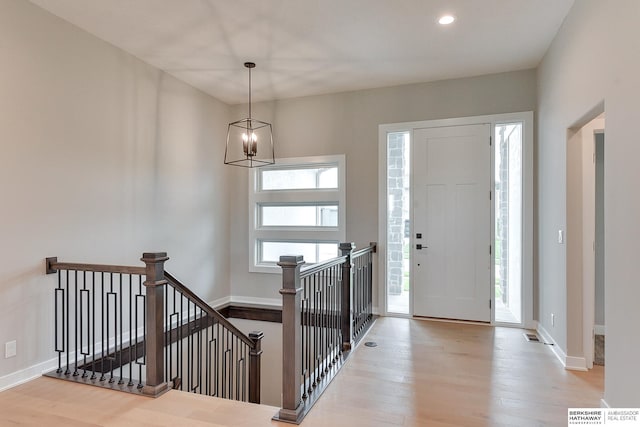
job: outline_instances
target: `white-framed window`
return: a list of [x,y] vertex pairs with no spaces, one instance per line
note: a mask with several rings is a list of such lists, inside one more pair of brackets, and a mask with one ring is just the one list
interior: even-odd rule
[[345,240],[346,203],[345,198],[345,156],[341,155],[277,159],[276,164],[249,170],[249,236],[250,260],[249,271],[254,272],[278,273],[282,270],[277,265],[280,255],[303,255],[306,263],[316,263],[338,256],[338,244]]

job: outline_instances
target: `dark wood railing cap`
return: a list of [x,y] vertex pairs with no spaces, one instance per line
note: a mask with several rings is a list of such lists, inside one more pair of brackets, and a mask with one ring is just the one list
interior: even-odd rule
[[276,264],[283,268],[288,268],[295,267],[304,263],[305,262],[302,255],[294,255],[296,256],[288,255],[283,255],[285,256],[280,256],[279,262]]
[[283,288],[279,290],[279,293],[282,295],[295,295],[302,292],[305,289],[302,287],[298,287],[296,288]]
[[354,250],[356,247],[355,243],[351,242],[346,242],[344,243],[340,243],[339,248],[344,254],[344,251]]
[[253,331],[248,334],[248,336],[253,340],[259,340],[263,338],[264,337],[264,333],[261,331]]
[[141,261],[146,262],[163,262],[168,260],[169,258],[166,252],[144,252]]

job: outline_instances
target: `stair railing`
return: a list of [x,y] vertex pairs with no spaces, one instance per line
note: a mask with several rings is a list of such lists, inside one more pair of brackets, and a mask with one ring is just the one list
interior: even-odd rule
[[143,253],[144,267],[69,263],[58,262],[56,258],[47,258],[47,274],[57,273],[57,286],[54,292],[54,332],[55,350],[58,355],[58,368],[47,376],[155,397],[172,388],[231,399],[260,403],[260,361],[262,332],[254,332],[247,336],[180,282],[164,270],[164,264],[168,259],[166,253]]
[[356,252],[354,243],[343,243],[339,246],[341,253],[339,257],[303,268],[304,260],[302,256],[281,256],[278,264],[282,269],[282,288],[283,368],[282,407],[273,419],[299,424],[341,367],[345,356],[366,332],[373,319],[372,307],[373,255],[376,250],[376,244],[372,243],[366,248]]

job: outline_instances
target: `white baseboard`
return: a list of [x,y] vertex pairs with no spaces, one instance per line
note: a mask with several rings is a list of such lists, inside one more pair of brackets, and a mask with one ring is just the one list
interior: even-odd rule
[[246,304],[267,306],[278,307],[278,308],[282,307],[282,298],[263,298],[257,297],[235,296],[231,296],[231,302],[234,303]]
[[538,323],[536,330],[541,336],[544,342],[552,344],[551,349],[563,366],[566,367],[566,354],[563,349],[559,347],[555,341],[542,325]]
[[579,357],[567,356],[566,358],[565,369],[569,370],[582,371],[588,371],[586,363],[586,359],[583,357]]
[[594,331],[595,335],[606,335],[605,332],[606,328],[605,325],[594,325]]
[[600,400],[600,404],[601,408],[610,408],[610,406],[604,399],[604,398]]
[[209,305],[215,309],[216,309],[225,305],[231,302],[231,297],[229,296],[225,296],[227,297],[220,298],[210,302],[208,302]]
[[282,304],[281,299],[269,298],[248,297],[242,296],[229,296],[222,298],[209,302],[210,306],[217,309],[226,305],[233,304],[254,305],[263,306],[267,306],[280,308]]
[[554,344],[550,346],[550,347],[565,369],[569,370],[584,371],[588,371],[585,358],[581,357],[567,356],[564,350],[560,348],[552,337],[541,324],[538,324],[536,329],[546,343]]
[[222,298],[209,303],[213,308],[222,306],[226,304],[233,304],[231,303],[240,304],[266,306],[281,308],[282,304],[282,300],[278,298],[263,298],[257,297],[235,296],[229,296],[231,297]]
[[27,382],[39,377],[44,373],[51,371],[57,368],[58,358],[52,359],[32,366],[9,374],[0,378],[0,392]]

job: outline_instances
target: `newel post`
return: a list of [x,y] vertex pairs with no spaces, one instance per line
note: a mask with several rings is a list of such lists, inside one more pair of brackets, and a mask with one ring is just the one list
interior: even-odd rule
[[167,282],[164,275],[164,262],[168,260],[166,252],[156,252],[154,253],[144,253],[141,259],[146,265],[146,280],[143,284],[146,288],[146,336],[145,340],[146,352],[146,381],[141,393],[156,397],[168,389],[168,383],[164,381],[164,287]]
[[303,256],[281,256],[278,264],[282,269],[282,288],[280,292],[282,296],[282,322],[283,364],[282,407],[275,418],[285,421],[298,422],[303,407],[301,393],[302,357],[301,350],[301,298],[302,288],[300,282],[300,269],[304,263]]
[[351,350],[353,343],[352,339],[353,335],[353,322],[352,318],[353,306],[353,299],[352,280],[353,276],[352,253],[355,248],[355,243],[352,242],[348,243],[341,243],[339,247],[342,256],[348,256],[342,266],[342,293],[341,312],[342,348],[343,352]]
[[261,399],[260,393],[261,385],[261,358],[262,352],[261,345],[261,341],[264,336],[263,332],[259,331],[256,331],[249,333],[248,337],[253,342],[253,348],[250,349],[249,356],[249,403],[260,403]]

